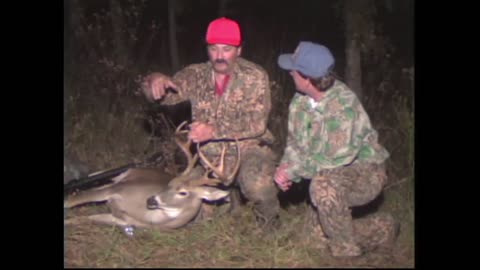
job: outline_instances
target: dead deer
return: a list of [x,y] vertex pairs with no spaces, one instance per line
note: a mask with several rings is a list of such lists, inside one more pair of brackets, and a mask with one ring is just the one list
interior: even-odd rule
[[[197,144],[197,152],[193,158],[190,149],[192,141],[182,142],[179,138],[182,133],[188,132],[188,130],[180,131],[186,121],[175,130],[175,141],[185,154],[188,160],[187,168],[177,177],[173,177],[159,169],[149,168],[132,168],[112,179],[113,183],[77,194],[64,201],[64,208],[69,208],[86,203],[107,201],[111,214],[99,214],[83,217],[77,217],[65,220],[65,224],[74,224],[86,219],[94,222],[112,225],[116,225],[126,228],[132,226],[140,228],[175,229],[187,224],[198,214],[203,200],[213,201],[221,199],[227,196],[230,192],[208,185],[214,185],[224,182],[230,182],[237,172],[240,166],[240,149],[236,140],[237,160],[233,172],[226,177],[223,173],[223,166],[226,148],[224,144],[218,167],[216,167],[204,157]],[[194,169],[194,165],[198,160],[199,155],[209,168],[203,174],[201,170]],[[211,171],[215,173],[213,178],[208,177]]]

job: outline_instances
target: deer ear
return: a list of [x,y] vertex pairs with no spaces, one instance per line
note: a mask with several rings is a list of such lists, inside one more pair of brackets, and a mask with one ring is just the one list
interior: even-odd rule
[[229,193],[231,192],[212,187],[202,186],[199,192],[199,195],[200,197],[209,201],[213,201],[221,199],[229,195]]

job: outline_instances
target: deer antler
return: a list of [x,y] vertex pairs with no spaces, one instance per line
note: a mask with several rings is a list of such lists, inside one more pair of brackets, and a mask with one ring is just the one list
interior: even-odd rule
[[[240,149],[238,143],[238,139],[235,138],[237,154],[237,158],[235,166],[231,174],[226,176],[224,172],[224,160],[225,158],[226,146],[224,142],[220,158],[220,164],[216,167],[207,159],[200,149],[199,144],[197,144],[197,151],[202,161],[206,164],[208,168],[206,173],[203,178],[196,182],[204,184],[207,183],[219,183],[221,182],[227,185],[231,184],[234,178],[240,167],[241,160],[241,156]],[[216,174],[217,178],[210,178],[206,175],[212,171]]]
[[189,139],[185,142],[182,142],[179,138],[181,134],[188,133],[188,130],[181,130],[185,125],[188,121],[183,121],[177,128],[175,134],[175,141],[187,157],[188,164],[186,168],[180,175],[184,176],[190,173],[198,159],[198,155],[196,154],[192,158],[192,153],[190,152],[190,148],[192,141],[193,140]]

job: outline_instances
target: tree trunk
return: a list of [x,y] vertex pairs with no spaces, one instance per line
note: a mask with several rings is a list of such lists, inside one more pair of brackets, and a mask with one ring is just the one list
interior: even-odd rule
[[176,29],[175,12],[175,0],[168,0],[168,17],[169,29],[170,53],[172,69],[176,72],[178,70],[180,65],[179,63],[179,59],[177,43]]
[[347,39],[346,44],[346,62],[345,79],[347,84],[357,95],[360,100],[363,94],[362,84],[361,55],[360,49],[358,43],[355,39]]
[[346,47],[345,48],[346,63],[345,68],[345,79],[346,83],[357,95],[360,100],[362,99],[363,90],[362,89],[362,74],[361,65],[362,63],[360,45],[360,37],[362,29],[358,22],[361,18],[359,8],[363,0],[345,0],[344,12],[345,32]]
[[128,56],[128,46],[126,45],[126,41],[124,36],[125,30],[124,32],[124,27],[126,27],[123,16],[122,12],[122,8],[117,0],[110,0],[110,6],[112,17],[113,38],[114,44],[114,52],[115,62],[125,67],[127,66]]

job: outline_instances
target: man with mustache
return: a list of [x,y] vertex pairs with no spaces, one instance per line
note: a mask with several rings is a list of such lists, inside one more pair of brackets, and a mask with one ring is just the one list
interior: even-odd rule
[[[271,107],[271,98],[268,74],[262,67],[241,57],[242,43],[240,28],[237,22],[224,17],[215,20],[210,23],[207,30],[206,39],[209,61],[203,63],[190,65],[179,71],[172,77],[159,73],[153,73],[147,76],[143,83],[143,91],[149,101],[159,100],[163,104],[169,105],[188,100],[192,106],[192,122],[188,136],[193,142],[202,143],[201,150],[211,160],[217,160],[220,156],[223,142],[227,142],[228,146],[226,154],[225,173],[229,174],[234,165],[236,154],[234,138],[239,140],[242,162],[236,180],[239,187],[245,198],[254,203],[254,211],[260,224],[264,228],[276,223],[280,207],[277,196],[278,190],[272,181],[275,166],[274,162],[275,156],[269,145],[273,143],[274,137],[267,128],[267,122]],[[176,92],[166,91],[172,87]]]

